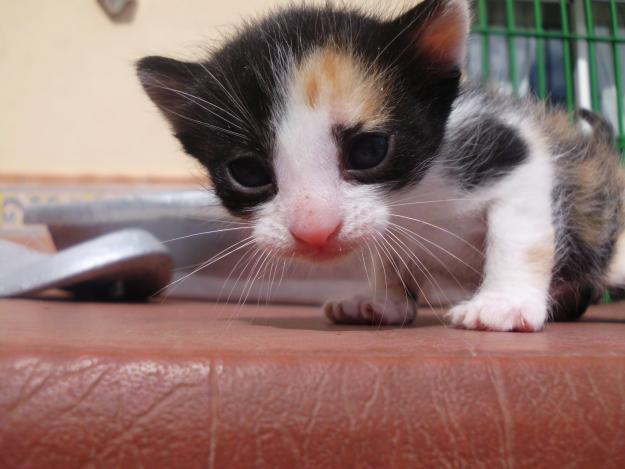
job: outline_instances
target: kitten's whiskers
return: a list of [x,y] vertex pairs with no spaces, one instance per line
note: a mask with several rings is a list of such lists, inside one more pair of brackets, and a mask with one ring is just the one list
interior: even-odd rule
[[229,125],[235,127],[244,132],[248,130],[226,118],[222,115],[208,108],[201,103],[211,106],[227,114],[238,121],[242,124],[246,124],[239,117],[227,111],[221,107],[202,98],[187,92],[166,86],[162,85],[156,86],[152,85],[153,87],[163,89],[175,93],[220,119]]
[[[404,215],[396,214],[391,213],[390,216],[392,216],[412,221],[423,224],[435,229],[442,231],[460,241],[475,252],[482,256],[484,255],[483,252],[478,249],[472,244],[463,238],[456,234],[444,228],[426,221]],[[432,242],[419,235],[416,235],[428,242]],[[444,249],[439,246],[436,246],[442,249]]]
[[[177,285],[193,275],[237,251],[253,243],[254,241],[251,235],[226,248],[203,263],[198,267],[188,274],[178,279],[171,282],[153,294],[155,296],[167,289],[170,289],[176,285]],[[164,302],[169,295],[166,295],[163,300]]]
[[433,200],[422,201],[404,202],[392,204],[388,205],[388,207],[394,207],[414,205],[429,204],[440,203],[444,203],[460,201],[466,201],[471,200],[466,198],[453,198],[449,199]]
[[[404,280],[400,270],[394,261],[392,256],[389,252],[384,245],[385,243],[391,249],[395,252],[395,254],[399,257],[396,251],[384,237],[380,237],[380,247],[389,261],[395,272],[403,288],[405,299],[405,308],[404,317],[401,325],[402,327],[405,325],[408,318],[408,311],[410,307],[410,302],[411,300],[408,295],[409,290]],[[385,298],[385,305],[387,301]]]
[[[234,106],[242,113],[242,116],[246,118],[248,124],[252,129],[255,128],[254,124],[255,120],[251,114],[249,110],[243,103],[241,99],[237,96],[233,89],[231,89],[232,93],[228,90],[225,86],[205,65],[200,62],[199,64],[201,67],[215,82],[224,92],[231,101]],[[223,68],[222,71],[223,74]]]
[[[407,255],[409,260],[412,261],[422,274],[426,276],[432,283],[441,293],[446,299],[448,305],[451,304],[444,290],[434,276],[427,267],[424,262],[420,260],[416,254],[412,252],[409,248],[397,235],[393,233],[389,230],[387,233],[393,238],[398,248],[402,250]],[[417,282],[417,286],[422,293],[422,290]],[[413,279],[414,282],[414,276]],[[427,302],[427,296],[426,299]]]
[[186,239],[193,237],[212,234],[241,230],[246,229],[251,229],[251,227],[245,226],[240,227],[236,227],[220,229],[210,231],[195,233],[174,238],[162,241],[161,242],[165,244],[175,241]]
[[[460,288],[464,290],[465,288],[455,275],[439,257],[421,241],[417,238],[415,233],[405,227],[391,222],[389,223],[390,229],[394,229],[408,238],[436,260],[447,272],[456,282]],[[459,258],[455,260],[461,261]]]
[[161,106],[164,111],[171,114],[196,124],[201,125],[216,131],[235,136],[247,141],[249,140],[249,137],[243,134],[216,126],[212,124],[202,121],[183,115],[164,106]]

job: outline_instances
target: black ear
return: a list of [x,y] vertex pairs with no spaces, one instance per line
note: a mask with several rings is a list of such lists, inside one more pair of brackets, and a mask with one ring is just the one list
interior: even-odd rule
[[170,121],[176,131],[182,124],[190,122],[187,110],[194,104],[197,85],[203,71],[200,64],[187,62],[183,62],[168,58],[156,56],[150,56],[137,61],[136,68],[139,79],[144,89],[150,98]]
[[418,56],[439,67],[448,70],[461,68],[464,58],[471,20],[468,0],[424,0],[391,22],[396,33],[414,46],[414,53]]

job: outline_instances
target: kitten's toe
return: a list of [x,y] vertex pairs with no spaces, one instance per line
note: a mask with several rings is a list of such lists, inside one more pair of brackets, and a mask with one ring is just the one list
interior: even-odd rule
[[378,298],[374,298],[362,296],[357,296],[350,299],[338,301],[331,301],[325,304],[324,311],[327,317],[333,322],[339,324],[358,324],[381,325],[403,325],[410,324],[414,319],[416,315],[416,309],[413,301],[407,297],[402,300],[382,297]]
[[530,296],[516,296],[509,294],[484,292],[477,295],[469,301],[460,304],[448,311],[448,317],[454,326],[477,330],[534,332],[542,330],[548,314],[546,301],[535,299]]

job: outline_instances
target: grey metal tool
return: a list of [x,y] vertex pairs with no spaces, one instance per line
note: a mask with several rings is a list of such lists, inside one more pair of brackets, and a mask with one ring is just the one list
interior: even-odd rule
[[0,297],[13,297],[26,296],[52,288],[61,288],[72,291],[79,296],[95,299],[119,300],[124,299],[142,299],[156,293],[167,285],[171,278],[173,263],[167,248],[148,232],[140,229],[125,229],[101,236],[60,251],[54,254],[45,254],[5,240],[0,240]]

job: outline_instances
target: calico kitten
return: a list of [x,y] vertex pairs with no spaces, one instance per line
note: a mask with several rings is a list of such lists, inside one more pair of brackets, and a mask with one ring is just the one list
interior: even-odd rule
[[374,259],[371,294],[325,304],[326,316],[337,322],[403,324],[414,319],[417,299],[429,304],[456,303],[447,316],[459,327],[505,331],[539,331],[550,317],[573,319],[581,315],[591,301],[607,287],[625,286],[624,179],[607,125],[593,113],[581,114],[575,127],[564,113],[531,100],[520,101],[462,82],[461,73],[470,22],[469,4],[463,0],[425,0],[396,18],[387,21],[362,12],[326,7],[289,8],[244,28],[205,62],[194,63],[149,56],[138,62],[138,74],[147,93],[165,115],[185,150],[208,167],[216,193],[230,213],[253,222],[253,235],[259,245],[288,256],[295,255],[321,261],[359,250]]

